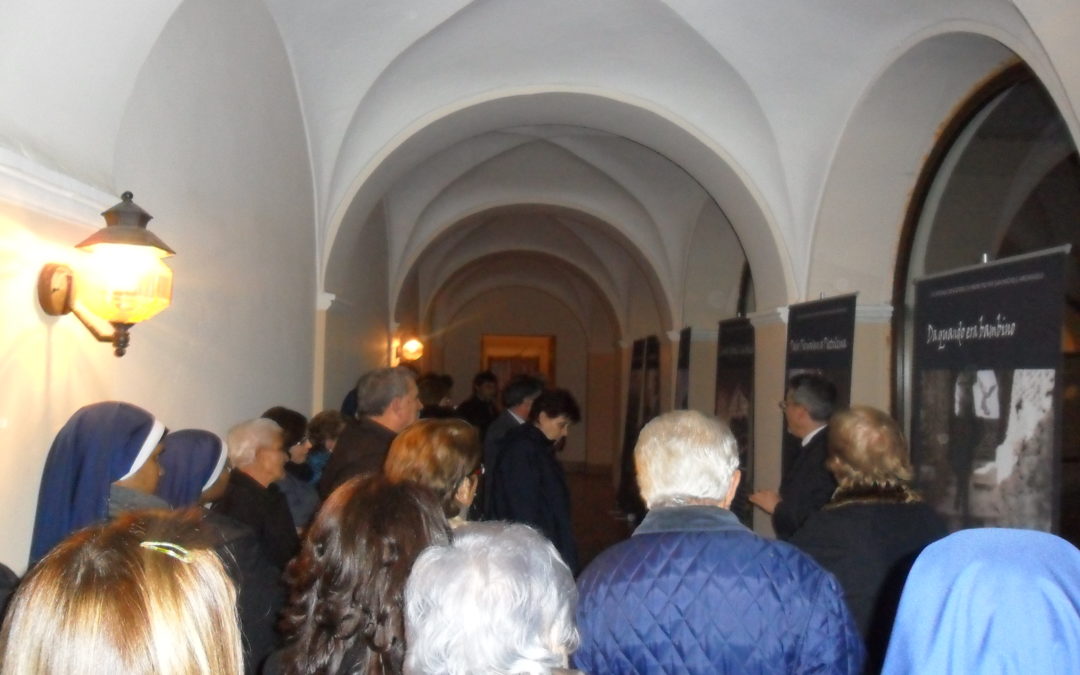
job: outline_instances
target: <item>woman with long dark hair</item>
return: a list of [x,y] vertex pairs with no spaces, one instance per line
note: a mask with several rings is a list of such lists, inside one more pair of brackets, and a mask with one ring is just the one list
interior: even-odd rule
[[287,568],[286,578],[291,590],[289,603],[283,612],[280,624],[287,646],[270,660],[264,672],[290,675],[356,673],[376,675],[401,673],[405,651],[403,607],[405,585],[416,557],[431,544],[447,545],[451,531],[436,496],[427,489],[409,482],[393,484],[381,475],[361,475],[343,484],[329,496],[307,532],[299,554]]

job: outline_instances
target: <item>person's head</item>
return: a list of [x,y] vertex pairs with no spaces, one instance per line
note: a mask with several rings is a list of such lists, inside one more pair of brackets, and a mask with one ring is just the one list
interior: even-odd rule
[[384,466],[384,473],[391,482],[413,481],[430,489],[440,498],[446,517],[451,518],[459,515],[471,505],[476,492],[482,452],[477,429],[461,419],[424,419],[412,424],[397,435],[390,447]]
[[801,373],[789,379],[782,406],[788,431],[801,438],[828,422],[835,409],[837,401],[837,390],[834,384],[820,375],[809,373]]
[[289,457],[289,461],[295,464],[301,464],[305,462],[312,445],[308,435],[308,420],[302,413],[282,406],[275,406],[264,412],[261,417],[273,420],[282,428],[283,445]]
[[228,482],[227,451],[221,438],[211,432],[197,429],[185,429],[169,433],[165,438],[163,451],[157,460],[164,471],[155,493],[175,508],[216,501],[223,495]]
[[406,632],[408,643],[404,673],[550,673],[553,668],[566,667],[568,657],[578,646],[579,638],[575,623],[577,592],[572,574],[551,542],[527,525],[504,523],[475,523],[456,529],[453,545],[428,548],[415,563],[406,591]]
[[433,373],[428,373],[417,379],[418,396],[422,405],[426,407],[431,406],[446,406],[448,401],[450,388],[445,377],[441,375]]
[[405,650],[403,607],[405,584],[417,556],[429,545],[446,545],[450,538],[450,528],[434,493],[411,482],[392,484],[381,474],[365,474],[345,482],[330,495],[310,526],[296,558],[288,566],[285,577],[291,589],[289,602],[282,614],[280,626],[288,645],[282,659],[287,672],[337,672],[346,654],[355,656],[363,667],[355,672],[400,672]]
[[523,419],[527,418],[533,402],[542,392],[544,388],[544,381],[537,377],[523,374],[512,377],[503,390],[502,395],[502,401],[504,408],[509,409]]
[[489,369],[476,374],[473,379],[473,389],[475,394],[480,400],[487,401],[493,401],[498,389],[498,379]]
[[284,477],[285,473],[285,465],[289,457],[284,448],[282,430],[278,423],[263,417],[236,424],[227,434],[227,442],[229,458],[234,469],[246,474],[264,487]]
[[963,529],[927,546],[918,557],[907,576],[885,658],[883,673],[1075,673],[1080,659],[1080,552],[1074,545],[1052,534],[1029,530],[994,528]]
[[399,366],[375,369],[364,374],[359,380],[357,386],[357,415],[371,417],[396,433],[417,419],[421,405],[419,400],[415,373],[407,368]]
[[58,433],[49,451],[42,475],[31,552],[32,563],[72,532],[107,517],[110,490],[114,483],[152,495],[162,472],[157,459],[166,430],[163,424],[142,408],[123,402],[99,402],[77,410]]
[[308,436],[314,446],[322,447],[332,451],[339,437],[346,427],[345,419],[338,410],[328,409],[313,416],[308,424]]
[[734,496],[739,480],[738,470],[739,462],[737,442],[727,426],[716,419],[692,410],[681,410],[667,413],[656,417],[641,429],[634,451],[634,456],[638,482],[643,500],[651,508],[668,504],[711,503],[727,508]]
[[108,524],[83,529],[65,540],[30,570],[12,600],[0,639],[0,674],[62,675],[87,671],[141,675],[186,675],[242,672],[241,634],[237,623],[235,590],[219,559],[204,541],[198,512],[145,512],[129,513]]
[[904,438],[897,423],[883,411],[867,406],[853,406],[833,414],[829,421],[828,456],[825,467],[834,475],[841,489],[877,486],[884,487],[905,487],[911,480],[913,475]]
[[580,422],[580,412],[577,402],[569,391],[557,388],[543,391],[533,402],[530,409],[528,420],[540,429],[548,439],[554,442],[558,441],[566,436],[571,424]]

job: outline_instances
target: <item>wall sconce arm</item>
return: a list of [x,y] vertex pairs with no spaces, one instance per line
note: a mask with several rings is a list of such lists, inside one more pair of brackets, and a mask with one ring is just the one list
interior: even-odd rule
[[[103,321],[84,309],[72,296],[73,272],[69,266],[57,263],[47,263],[41,270],[38,281],[38,296],[40,305],[45,313],[52,316],[61,316],[69,313],[74,314],[99,342],[112,343],[116,357],[122,357],[130,343],[129,329],[134,324]],[[113,327],[111,331],[102,328],[104,323],[108,323]]]

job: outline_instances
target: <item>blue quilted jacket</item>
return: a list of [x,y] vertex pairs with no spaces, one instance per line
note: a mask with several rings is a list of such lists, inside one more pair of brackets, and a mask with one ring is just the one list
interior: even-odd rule
[[631,538],[602,553],[584,572],[578,582],[580,597],[577,619],[583,643],[573,658],[576,667],[594,675],[622,673],[786,673],[859,674],[863,659],[863,645],[835,579],[804,554],[786,543],[764,539],[742,526],[728,510],[707,506],[678,506],[651,510]]

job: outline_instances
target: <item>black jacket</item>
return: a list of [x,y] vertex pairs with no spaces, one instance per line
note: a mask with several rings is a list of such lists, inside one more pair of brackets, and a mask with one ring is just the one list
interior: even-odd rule
[[556,460],[551,442],[534,424],[526,423],[506,432],[499,444],[498,460],[489,475],[493,513],[496,519],[526,523],[539,529],[555,546],[573,573],[578,571],[577,549],[571,527],[569,492],[562,467]]
[[802,446],[799,438],[790,434],[785,434],[785,442],[782,477],[779,492],[782,501],[777,506],[772,517],[773,528],[780,540],[789,540],[812,513],[821,509],[831,498],[837,486],[835,479],[825,467],[827,448],[828,428],[824,427],[816,433],[806,446]]
[[245,674],[258,673],[261,662],[280,645],[275,626],[287,593],[280,577],[280,571],[270,563],[253,531],[245,525],[225,515],[205,510],[204,521],[216,542],[214,549],[237,589],[237,609],[243,636]]
[[233,470],[230,475],[228,486],[224,496],[213,506],[213,510],[230,517],[250,527],[258,540],[267,559],[280,572],[299,549],[299,540],[286,499],[275,485],[264,487],[241,470]]
[[860,494],[838,492],[835,499],[819,512],[812,514],[790,541],[835,575],[844,590],[845,598],[867,647],[867,672],[877,672],[883,660],[902,589],[912,564],[924,547],[949,533],[945,524],[931,507],[920,501],[903,501],[914,498],[904,489],[867,491]]
[[477,428],[483,440],[489,425],[498,417],[498,411],[493,401],[483,401],[474,395],[457,406],[456,411],[457,415]]
[[365,416],[358,420],[346,418],[346,428],[339,437],[331,456],[323,470],[318,486],[320,497],[325,500],[337,487],[352,477],[365,473],[381,471],[390,445],[396,436],[395,432]]

